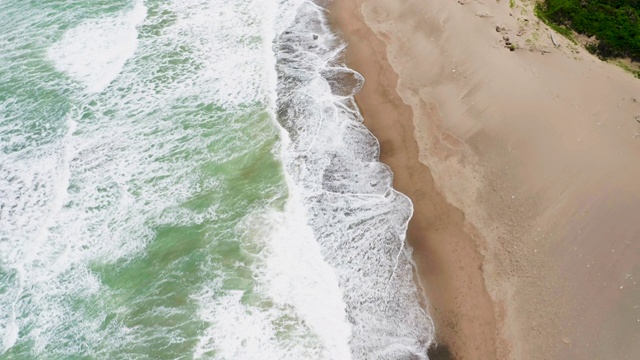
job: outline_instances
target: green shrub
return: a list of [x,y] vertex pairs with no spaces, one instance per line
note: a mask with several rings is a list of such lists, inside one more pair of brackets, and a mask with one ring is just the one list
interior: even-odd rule
[[598,43],[590,46],[588,50],[603,58],[624,57],[629,57],[636,61],[640,61],[640,0],[545,0],[543,4],[539,5],[536,12],[542,19],[555,24],[561,28],[569,28],[581,34],[588,36],[596,36]]

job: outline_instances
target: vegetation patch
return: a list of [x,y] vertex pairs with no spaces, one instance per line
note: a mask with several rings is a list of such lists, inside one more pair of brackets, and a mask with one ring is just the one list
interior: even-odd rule
[[555,30],[571,39],[571,30],[589,37],[595,36],[597,41],[586,46],[588,50],[602,58],[616,58],[627,57],[635,61],[640,61],[640,0],[545,0],[536,6],[536,15]]

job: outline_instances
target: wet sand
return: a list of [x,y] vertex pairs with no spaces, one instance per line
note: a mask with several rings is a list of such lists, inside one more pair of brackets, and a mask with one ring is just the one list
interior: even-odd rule
[[366,83],[356,98],[368,127],[381,142],[381,158],[395,173],[395,187],[413,199],[415,210],[407,238],[413,249],[421,284],[430,302],[430,311],[435,321],[438,343],[448,348],[457,359],[633,359],[640,353],[640,246],[640,81],[618,68],[602,62],[546,28],[532,15],[531,4],[515,1],[513,9],[508,2],[438,1],[335,0],[329,10],[348,43],[347,64],[364,75]]

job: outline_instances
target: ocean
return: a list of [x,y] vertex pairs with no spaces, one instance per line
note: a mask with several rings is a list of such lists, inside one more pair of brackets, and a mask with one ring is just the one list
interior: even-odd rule
[[353,97],[365,80],[343,64],[345,44],[330,28],[323,4],[302,0],[0,0],[0,359],[424,359],[433,338],[433,324],[423,307],[404,233],[413,210],[409,199],[393,189],[390,168],[378,161],[379,143],[365,128]]

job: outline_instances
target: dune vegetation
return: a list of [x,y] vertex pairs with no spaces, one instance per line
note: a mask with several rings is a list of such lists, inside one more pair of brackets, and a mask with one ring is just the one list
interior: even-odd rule
[[570,29],[580,34],[596,38],[596,42],[589,42],[586,46],[589,51],[604,59],[627,57],[637,62],[640,61],[640,0],[546,0],[539,4],[536,13],[544,20],[551,23],[564,30]]

